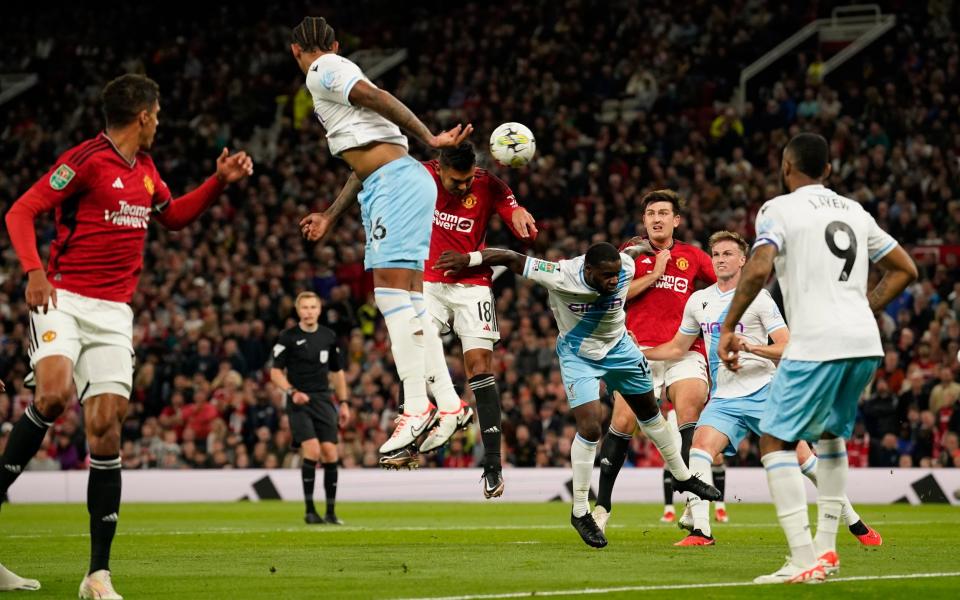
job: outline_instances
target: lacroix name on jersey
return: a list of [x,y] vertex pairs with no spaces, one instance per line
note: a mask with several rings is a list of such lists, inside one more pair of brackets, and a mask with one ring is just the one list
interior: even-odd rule
[[671,289],[682,294],[687,292],[689,287],[689,281],[687,278],[665,274],[664,273],[655,283],[653,287],[667,289]]
[[434,224],[442,229],[467,233],[473,230],[474,220],[469,218],[459,216],[435,210],[434,217]]

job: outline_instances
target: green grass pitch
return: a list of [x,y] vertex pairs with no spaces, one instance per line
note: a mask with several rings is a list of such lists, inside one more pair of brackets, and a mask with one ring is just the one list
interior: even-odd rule
[[[839,597],[932,599],[960,597],[960,564],[955,543],[960,535],[960,507],[891,505],[858,507],[864,519],[881,531],[886,543],[878,549],[865,549],[842,527],[839,542],[843,580],[812,586],[747,586],[642,590],[646,586],[688,586],[746,581],[779,568],[787,549],[771,505],[729,505],[731,523],[713,528],[719,544],[705,548],[675,548],[671,544],[682,537],[675,526],[659,524],[660,508],[652,505],[619,505],[614,508],[607,549],[593,550],[582,543],[569,523],[569,504],[511,504],[492,501],[485,503],[344,503],[337,508],[346,527],[303,525],[301,504],[275,502],[216,504],[131,504],[123,507],[111,565],[116,587],[127,599],[168,598],[205,598],[235,600],[254,598],[421,598],[447,596],[547,594],[551,597],[583,596],[588,588],[605,597],[696,598],[774,598]],[[3,598],[75,598],[88,557],[87,516],[83,505],[5,505],[0,513],[0,561],[21,575],[41,579],[42,591],[7,593]],[[925,578],[884,578],[920,574],[940,574]]]

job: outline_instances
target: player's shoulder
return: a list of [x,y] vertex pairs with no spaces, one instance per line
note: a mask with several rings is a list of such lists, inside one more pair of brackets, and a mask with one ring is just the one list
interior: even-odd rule
[[111,144],[108,138],[101,133],[72,147],[60,155],[57,162],[70,164],[74,168],[80,168],[92,158],[105,151],[112,151]]
[[646,240],[647,238],[638,235],[631,238],[623,242],[619,247],[619,251],[622,252],[627,248],[631,246],[635,245]]
[[717,296],[717,284],[714,284],[694,291],[690,296],[687,303],[693,304],[704,301]]
[[671,249],[671,256],[692,256],[698,258],[702,258],[709,259],[709,255],[704,250],[698,246],[690,243],[678,240],[674,240],[674,243]]
[[319,324],[316,335],[321,338],[333,341],[336,340],[336,334],[333,330],[328,327]]

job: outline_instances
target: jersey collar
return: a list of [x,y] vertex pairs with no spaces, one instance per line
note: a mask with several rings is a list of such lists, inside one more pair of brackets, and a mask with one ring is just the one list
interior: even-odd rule
[[134,155],[134,159],[131,161],[126,158],[119,149],[114,142],[105,131],[101,131],[101,136],[108,141],[111,147],[114,151],[128,167],[132,168],[136,166],[137,160],[136,155]]

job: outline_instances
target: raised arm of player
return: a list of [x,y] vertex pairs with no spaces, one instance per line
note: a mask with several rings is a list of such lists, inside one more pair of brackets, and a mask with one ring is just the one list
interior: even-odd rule
[[635,260],[641,256],[646,255],[655,254],[656,251],[648,240],[640,240],[624,248],[622,252],[626,254]]
[[[517,274],[523,274],[528,257],[507,249],[488,248],[479,252],[482,260],[479,264],[490,266],[504,265]],[[434,265],[434,269],[443,271],[445,275],[452,275],[469,266],[477,266],[479,265],[470,265],[471,255],[476,253],[465,254],[447,250],[439,257]]]
[[226,186],[252,174],[253,170],[252,159],[243,151],[230,155],[228,149],[224,148],[216,162],[217,168],[215,175],[209,178],[196,189],[176,199],[168,199],[157,204],[155,208],[157,213],[156,220],[169,230],[179,230],[193,222],[209,208]]
[[362,183],[355,173],[351,174],[333,203],[324,213],[312,213],[303,218],[299,224],[303,236],[310,241],[318,241],[324,238],[346,210],[355,203],[362,188]]
[[739,370],[738,355],[740,348],[740,343],[734,332],[737,324],[744,313],[757,296],[773,270],[773,263],[778,251],[776,244],[765,244],[756,248],[743,268],[737,287],[726,317],[721,327],[721,334],[717,350],[718,356],[731,371]]
[[362,106],[378,113],[420,140],[425,144],[433,148],[455,147],[467,138],[473,130],[473,126],[469,124],[464,127],[460,124],[453,128],[438,135],[434,135],[416,115],[398,99],[391,94],[372,85],[365,81],[361,80],[355,83],[350,90],[348,98],[351,104]]
[[490,195],[494,200],[495,209],[501,218],[509,227],[514,236],[523,240],[535,240],[538,234],[535,218],[524,208],[519,205],[513,192],[505,182],[493,175],[489,174]]

